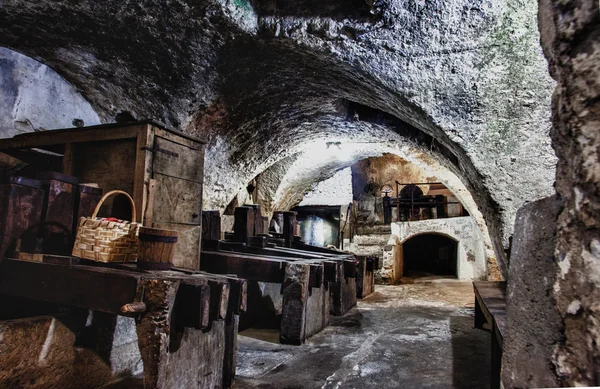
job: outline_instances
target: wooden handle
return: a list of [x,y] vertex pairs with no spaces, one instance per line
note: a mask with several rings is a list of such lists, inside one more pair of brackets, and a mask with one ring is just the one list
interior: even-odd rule
[[101,198],[93,212],[92,218],[96,218],[99,211],[105,200],[109,197],[117,194],[121,194],[126,196],[129,200],[131,204],[132,214],[131,221],[134,222],[136,221],[136,210],[134,201],[130,195],[127,192],[119,190],[114,190],[107,193]]
[[130,303],[123,305],[120,309],[122,313],[142,313],[146,311],[147,309],[146,304],[143,302],[132,302],[134,303]]

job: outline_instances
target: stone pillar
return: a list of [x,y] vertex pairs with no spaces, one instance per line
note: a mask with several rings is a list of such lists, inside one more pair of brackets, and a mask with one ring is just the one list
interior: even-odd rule
[[558,82],[553,101],[553,126],[551,133],[553,146],[559,159],[556,178],[556,190],[565,203],[558,219],[556,258],[559,264],[555,275],[542,275],[557,278],[550,297],[554,298],[559,313],[564,325],[564,337],[560,342],[553,357],[554,367],[562,386],[595,386],[600,384],[600,242],[600,133],[600,40],[599,36],[600,16],[598,0],[539,0],[539,24],[543,49],[548,60],[551,76]]
[[525,205],[517,212],[513,240],[513,245],[507,283],[507,302],[506,325],[503,344],[502,379],[505,388],[518,388],[557,387],[559,383],[553,368],[552,360],[554,348],[560,340],[561,320],[553,300],[550,298],[558,269],[554,256],[556,241],[556,219],[561,208],[558,198],[551,197]]

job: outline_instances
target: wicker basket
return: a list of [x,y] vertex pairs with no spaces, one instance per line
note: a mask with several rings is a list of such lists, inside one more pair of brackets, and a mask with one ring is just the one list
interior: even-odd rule
[[[105,194],[98,203],[91,217],[81,217],[79,221],[77,233],[72,253],[73,256],[105,263],[116,262],[136,262],[138,254],[138,233],[139,223],[135,223],[136,213],[135,205],[132,198],[125,191],[114,190]],[[96,217],[103,203],[107,198],[117,194],[123,194],[130,200],[132,212],[131,222],[122,220],[114,221],[108,221]]]

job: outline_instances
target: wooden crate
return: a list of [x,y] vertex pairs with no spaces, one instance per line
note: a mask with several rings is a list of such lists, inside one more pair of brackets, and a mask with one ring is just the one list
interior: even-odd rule
[[78,177],[80,181],[97,183],[105,192],[117,189],[126,191],[132,195],[137,209],[137,219],[145,226],[179,231],[179,238],[174,257],[174,266],[194,270],[199,270],[202,229],[201,222],[204,156],[204,142],[179,132],[166,129],[154,123],[147,121],[122,124],[115,124],[31,133],[18,135],[13,138],[0,140],[0,151],[28,163],[28,171],[47,171],[49,166],[62,166],[61,173]]

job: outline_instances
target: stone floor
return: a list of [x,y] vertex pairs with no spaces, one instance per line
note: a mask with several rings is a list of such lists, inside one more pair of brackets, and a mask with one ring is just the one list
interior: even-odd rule
[[277,334],[269,331],[243,332],[239,338],[238,375],[236,379],[236,389],[259,388],[263,389],[338,388],[405,388],[409,389],[432,388],[489,388],[490,353],[490,335],[486,331],[472,329],[473,292],[471,283],[445,279],[425,278],[410,284],[391,286],[378,286],[376,293],[359,302],[359,306],[344,317],[333,318],[331,325],[304,345],[297,347],[276,344]]

